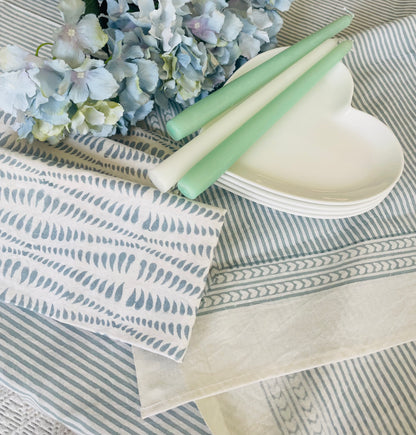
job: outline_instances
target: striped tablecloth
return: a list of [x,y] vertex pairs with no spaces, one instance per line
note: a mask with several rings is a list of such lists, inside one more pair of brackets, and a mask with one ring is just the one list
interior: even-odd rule
[[[354,34],[359,43],[346,62],[353,74],[356,85],[355,106],[375,115],[392,128],[400,139],[406,154],[405,172],[397,188],[382,206],[367,214],[350,220],[332,221],[313,221],[273,212],[214,188],[205,195],[205,200],[229,209],[229,216],[217,254],[214,273],[238,265],[241,271],[251,262],[260,264],[268,260],[271,249],[280,262],[321,252],[333,254],[357,247],[372,247],[378,241],[389,241],[376,252],[380,260],[376,263],[371,255],[368,264],[385,265],[380,269],[375,269],[371,278],[381,288],[388,277],[398,279],[397,288],[412,289],[414,285],[415,259],[414,236],[416,221],[414,184],[415,164],[415,72],[410,66],[414,59],[416,1],[359,1],[329,2],[295,0],[294,7],[284,17],[286,23],[279,40],[287,44],[305,36],[340,14],[344,5],[357,14],[348,35]],[[189,403],[145,419],[141,417],[139,394],[137,390],[136,371],[130,347],[47,319],[8,305],[0,305],[0,340],[3,351],[0,355],[0,382],[30,400],[46,413],[80,434],[105,433],[157,434],[176,433],[194,434],[211,433],[195,403]],[[414,433],[416,417],[415,401],[416,383],[414,343],[409,343],[370,355],[269,380],[199,401],[201,412],[215,434],[234,433]],[[15,42],[34,48],[27,31],[38,41],[46,41],[50,36],[54,1],[3,1],[0,5],[1,44]],[[145,130],[137,129],[124,142],[146,143],[148,152],[163,155],[163,148],[157,145],[164,132],[162,118],[173,113],[163,113],[155,113],[149,118]],[[201,318],[216,306],[215,282],[211,281],[212,294],[208,291],[201,310]],[[314,237],[310,238],[309,225],[314,229]],[[369,269],[364,269],[362,277],[368,277]],[[236,238],[240,233],[247,234],[246,238]],[[274,234],[266,228],[279,229]]]

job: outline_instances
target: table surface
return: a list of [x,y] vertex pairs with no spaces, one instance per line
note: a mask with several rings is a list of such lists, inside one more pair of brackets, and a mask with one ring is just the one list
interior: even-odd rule
[[[72,433],[69,429],[35,409],[28,401],[14,393],[3,387],[0,387],[0,433],[6,433],[25,434],[29,435],[34,434],[43,434],[68,435]],[[292,38],[291,33],[285,30],[291,26],[291,14],[297,13],[297,17],[303,14],[305,20],[310,20],[313,15],[311,12],[314,6],[322,8],[329,3],[323,0],[307,1],[303,0],[296,0],[288,14],[284,14],[285,25],[280,36],[280,41],[284,43]],[[373,16],[371,20],[355,23],[351,30],[355,32],[365,28],[380,24],[382,21],[379,15],[370,15],[370,10],[368,16]],[[416,2],[406,2],[409,6],[409,12],[416,13]],[[361,4],[364,9],[366,2],[363,0],[355,0],[349,3]],[[391,11],[385,11],[385,17],[386,21],[394,17],[387,16]],[[302,37],[307,35],[299,35]]]

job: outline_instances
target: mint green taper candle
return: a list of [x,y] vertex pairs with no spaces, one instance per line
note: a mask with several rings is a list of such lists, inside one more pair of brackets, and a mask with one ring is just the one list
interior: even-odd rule
[[326,73],[348,53],[352,46],[352,41],[345,41],[340,44],[328,54],[319,61],[298,79],[229,136],[201,160],[178,181],[178,189],[188,198],[194,199],[217,180],[224,172],[236,162],[238,158],[302,98]]
[[283,71],[288,68],[327,39],[331,38],[350,24],[353,17],[352,15],[345,15],[335,21],[324,28],[300,41],[238,78],[199,101],[184,110],[168,122],[166,126],[169,134],[174,140],[179,140],[196,131],[213,119],[248,96],[267,83]]

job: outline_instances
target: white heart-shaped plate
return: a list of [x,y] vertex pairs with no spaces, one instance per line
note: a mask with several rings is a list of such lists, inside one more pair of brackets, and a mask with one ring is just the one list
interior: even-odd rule
[[[241,181],[271,194],[317,204],[350,205],[384,198],[398,180],[403,170],[403,153],[400,144],[390,128],[372,116],[351,107],[351,100],[353,92],[353,82],[350,71],[340,62],[298,103],[254,144],[219,180],[220,184],[226,188],[227,180]],[[237,77],[275,54],[283,48],[279,48],[261,54],[242,66],[232,77]],[[238,110],[233,111],[238,117]]]

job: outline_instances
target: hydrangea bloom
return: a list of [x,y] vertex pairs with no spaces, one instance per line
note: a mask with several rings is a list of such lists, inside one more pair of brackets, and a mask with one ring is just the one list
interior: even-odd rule
[[57,6],[61,10],[65,25],[57,31],[55,43],[52,50],[52,54],[57,58],[65,60],[72,68],[79,67],[83,62],[87,54],[94,54],[106,44],[108,39],[106,34],[102,30],[97,17],[91,13],[81,18],[85,11],[85,3],[81,0],[62,0]]
[[15,128],[21,138],[57,141],[67,134],[88,133],[99,136],[107,136],[116,133],[126,134],[130,126],[145,118],[156,104],[163,106],[170,100],[185,106],[205,96],[226,81],[237,67],[260,52],[275,46],[277,33],[283,23],[278,11],[288,10],[292,0],[108,0],[95,0],[101,8],[100,20],[107,25],[103,30],[97,16],[85,13],[86,8],[83,0],[60,0],[58,5],[65,23],[56,31],[52,51],[53,59],[42,59],[17,47],[0,48],[0,109],[13,114],[16,119]]
[[116,129],[115,125],[119,120],[123,113],[123,109],[120,104],[110,101],[102,101],[94,102],[88,101],[78,107],[78,109],[71,120],[71,127],[75,133],[86,134],[90,132],[97,136],[108,136],[115,133]]
[[67,74],[66,83],[68,84],[69,98],[75,103],[80,103],[86,101],[87,99],[98,100],[108,99],[114,96],[119,86],[112,74],[104,68],[104,61],[98,60],[86,59],[83,64],[71,71]]
[[36,85],[32,80],[27,72],[23,70],[18,71],[6,72],[1,75],[0,84],[0,108],[6,112],[10,113],[15,116],[17,115],[18,111],[25,111],[29,108],[31,99],[36,95],[37,91]]
[[64,133],[65,125],[54,125],[42,120],[36,119],[33,126],[32,130],[32,134],[35,139],[42,141],[48,141],[53,144],[57,143],[64,137]]
[[26,111],[30,106],[30,101],[38,93],[38,88],[32,78],[39,70],[38,63],[38,59],[28,53],[19,47],[8,46],[0,49],[0,108],[3,110],[16,116],[19,111]]

